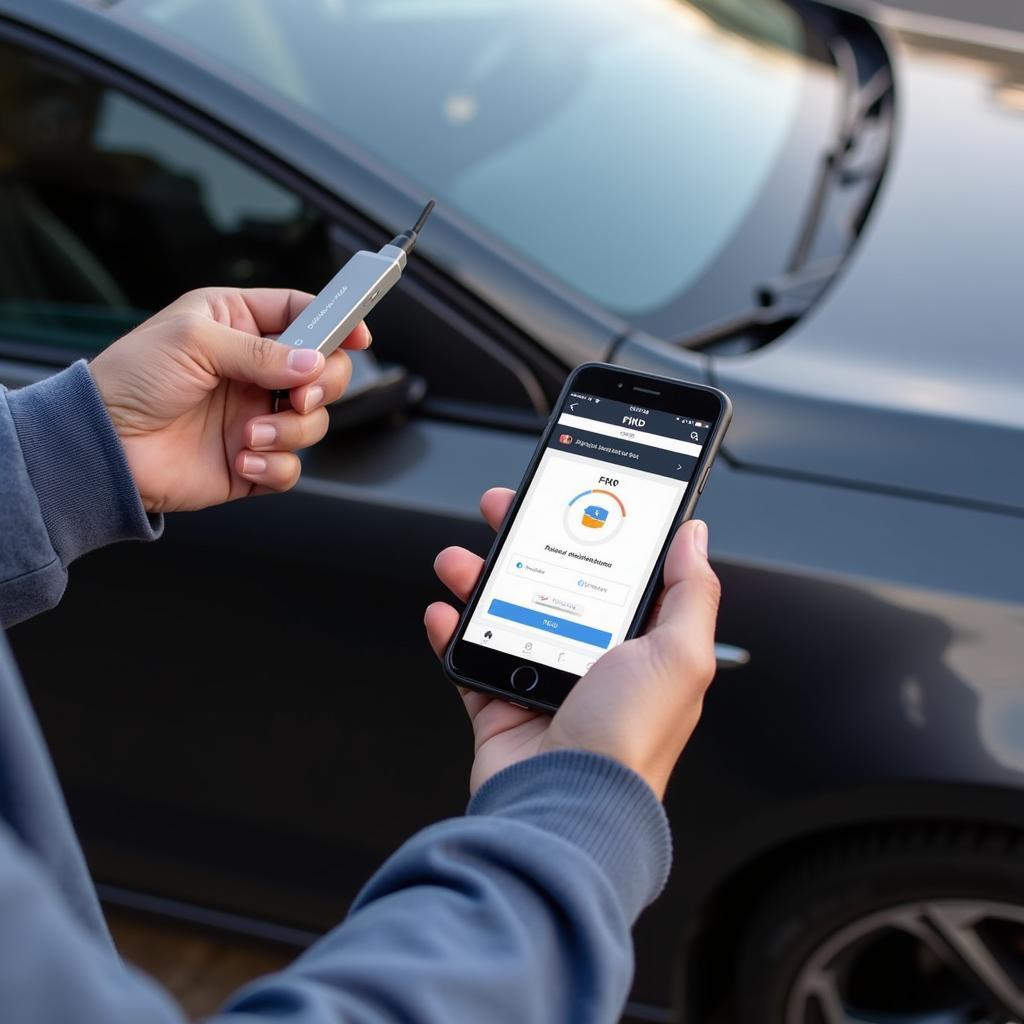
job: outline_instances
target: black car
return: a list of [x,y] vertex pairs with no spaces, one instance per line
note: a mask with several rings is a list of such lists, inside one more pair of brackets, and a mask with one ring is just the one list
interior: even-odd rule
[[105,899],[299,942],[330,925],[375,866],[413,830],[463,808],[470,751],[463,714],[421,637],[422,608],[439,593],[430,562],[443,545],[489,546],[476,501],[487,485],[516,484],[568,368],[593,359],[714,383],[733,396],[735,421],[701,504],[723,586],[721,674],[666,799],[677,835],[673,880],[636,929],[638,972],[630,1012],[641,1021],[777,1023],[1020,1021],[1024,1015],[1024,346],[1021,330],[1021,240],[1024,236],[1024,40],[1020,35],[827,4],[767,0],[475,1],[335,0],[0,0],[0,379],[14,387],[94,351],[184,290],[202,284],[321,286],[356,248],[378,248],[433,194],[440,202],[401,286],[372,317],[375,347],[293,494],[171,519],[159,545],[121,547],[82,560],[60,609],[15,629],[12,637]]

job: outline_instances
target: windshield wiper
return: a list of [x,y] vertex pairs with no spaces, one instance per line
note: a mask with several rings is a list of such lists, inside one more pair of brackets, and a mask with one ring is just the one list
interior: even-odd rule
[[756,287],[755,292],[758,304],[687,333],[677,344],[690,350],[699,351],[744,334],[766,333],[773,338],[797,321],[815,300],[834,275],[840,265],[842,257],[836,256],[809,264],[793,272],[786,273],[771,281]]
[[888,66],[882,66],[861,86],[857,87],[858,75],[856,57],[850,44],[840,36],[830,42],[845,86],[846,112],[835,138],[822,155],[815,187],[786,271],[791,273],[803,267],[818,232],[830,192],[837,185],[844,187],[870,176],[877,180],[884,166],[884,160],[876,167],[851,174],[846,166],[847,159],[855,149],[867,126],[872,111],[876,110],[893,88],[891,71]]
[[[850,43],[839,35],[829,41],[844,84],[844,115],[837,131],[820,158],[819,171],[784,273],[755,287],[752,306],[689,332],[673,344],[692,350],[705,350],[743,335],[756,335],[761,344],[773,339],[797,321],[818,298],[835,275],[860,228],[878,186],[886,157],[864,167],[851,169],[848,162],[875,117],[881,117],[894,85],[889,67],[883,64],[860,86],[856,55]],[[811,253],[835,189],[864,183],[864,193],[843,219],[847,229],[840,241],[839,252],[811,260]]]

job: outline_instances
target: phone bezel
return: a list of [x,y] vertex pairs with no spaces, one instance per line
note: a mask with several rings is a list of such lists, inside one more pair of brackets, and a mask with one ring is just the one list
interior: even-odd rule
[[[463,611],[456,630],[444,654],[443,664],[446,674],[459,685],[503,698],[517,704],[550,712],[556,711],[580,676],[465,640],[464,632],[488,580],[558,422],[560,411],[571,390],[617,401],[622,401],[677,415],[693,416],[713,424],[625,637],[637,636],[645,621],[660,584],[667,550],[678,526],[693,515],[709,470],[719,449],[731,417],[731,402],[723,392],[710,386],[629,370],[608,364],[590,363],[581,365],[569,375],[516,492],[516,496],[497,533],[479,579]],[[531,666],[539,675],[535,688],[525,693],[512,687],[511,674],[523,666]],[[633,389],[642,389],[639,398]]]

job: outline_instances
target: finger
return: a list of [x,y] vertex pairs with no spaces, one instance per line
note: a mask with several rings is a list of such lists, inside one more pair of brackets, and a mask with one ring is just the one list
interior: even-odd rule
[[354,350],[364,350],[370,347],[372,343],[372,335],[365,323],[361,321],[345,339],[342,343],[340,348]]
[[250,449],[258,452],[273,451],[294,451],[316,445],[325,435],[329,426],[329,415],[326,409],[319,408],[306,415],[288,411],[256,418],[247,425],[244,438]]
[[307,292],[289,289],[265,288],[236,289],[231,288],[208,288],[203,290],[204,296],[217,319],[238,330],[257,335],[276,334],[285,330],[311,302],[314,296]]
[[[201,311],[205,309],[215,321],[247,333],[258,335],[280,334],[306,309],[314,297],[311,293],[289,289],[259,288],[245,289],[209,287],[188,293],[178,301],[187,308]],[[367,349],[372,341],[372,337],[364,322],[360,322],[342,343],[341,347],[352,349]]]
[[320,376],[310,383],[294,389],[290,392],[290,403],[297,412],[307,413],[319,406],[327,405],[339,399],[347,388],[351,378],[352,370],[351,360],[345,352],[338,350],[327,359],[324,369]]
[[187,314],[188,319],[181,327],[182,345],[189,355],[217,377],[254,384],[268,390],[291,389],[314,381],[324,372],[325,360],[319,352],[300,348],[290,348],[266,338],[236,330],[193,314]]
[[542,713],[512,704],[505,700],[473,691],[467,691],[463,695],[463,703],[472,723],[474,734],[474,744],[477,751],[493,737],[517,727],[530,720],[541,719]]
[[496,698],[481,692],[466,688],[459,688],[460,695],[464,706],[470,720],[471,724],[475,723],[478,716],[482,710]]
[[443,602],[433,602],[425,611],[424,622],[429,642],[436,656],[441,658],[459,622],[459,615],[455,608]]
[[466,601],[471,593],[481,573],[484,562],[482,558],[461,547],[449,547],[440,552],[434,561],[434,570],[441,582],[461,601]]
[[[443,602],[434,602],[425,611],[424,622],[429,642],[436,656],[442,658],[445,650],[457,626],[459,619],[458,612],[451,606]],[[484,705],[492,699],[487,695],[462,687],[457,688],[471,721]]]
[[[459,686],[459,693],[474,729],[477,748],[494,734],[519,725],[528,720],[539,716],[538,712],[515,707],[485,694]],[[434,602],[425,611],[424,622],[429,642],[436,656],[442,658],[459,622],[459,614],[453,607],[443,602]]]
[[664,597],[664,590],[661,590],[657,595],[647,619],[647,628],[645,632],[652,628],[656,625],[660,618]]
[[298,481],[301,471],[301,463],[295,454],[283,452],[255,452],[242,449],[235,458],[235,471],[246,480],[272,491],[287,491]]
[[707,558],[707,527],[701,520],[686,522],[678,531],[670,548],[665,565],[665,587],[656,624],[649,636],[657,642],[667,644],[674,658],[685,658],[690,666],[709,679],[715,670],[714,635],[720,596],[720,584]]
[[480,506],[485,521],[495,530],[499,529],[515,497],[515,491],[502,487],[494,487],[485,492],[481,499]]

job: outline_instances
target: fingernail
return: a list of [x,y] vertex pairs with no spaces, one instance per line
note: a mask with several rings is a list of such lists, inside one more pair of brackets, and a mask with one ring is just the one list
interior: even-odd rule
[[371,347],[373,340],[372,332],[367,327],[366,332],[367,339],[366,342],[366,348]]
[[266,471],[267,465],[267,460],[261,456],[247,454],[243,460],[243,474],[247,476],[257,476],[261,475]]
[[314,385],[307,389],[303,412],[308,413],[323,401],[325,394],[324,388],[318,385]]
[[292,371],[305,374],[317,368],[323,360],[322,355],[317,351],[309,349],[292,349],[287,358],[288,366]]
[[277,437],[277,431],[275,427],[268,423],[257,423],[252,427],[251,434],[251,445],[255,447],[265,447],[273,444]]
[[695,520],[695,528],[693,532],[693,542],[700,555],[706,558],[708,554],[708,528],[705,522],[699,520]]

